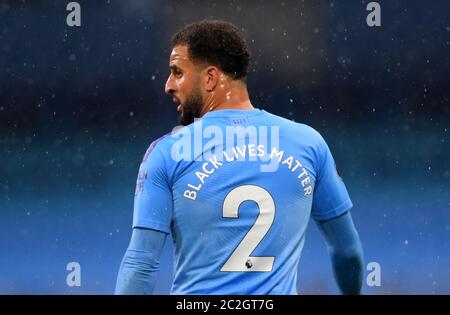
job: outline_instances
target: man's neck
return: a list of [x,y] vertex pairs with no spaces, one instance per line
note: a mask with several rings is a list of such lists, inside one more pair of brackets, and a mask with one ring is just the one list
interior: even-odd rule
[[214,105],[210,106],[210,110],[207,111],[210,112],[208,111],[224,110],[228,109],[229,110],[249,110],[254,109],[253,105],[251,104],[250,100],[246,100],[246,101],[239,103],[223,103],[219,105],[215,106]]
[[202,116],[208,112],[212,111],[223,110],[250,110],[254,108],[250,101],[246,87],[241,85],[237,85],[230,87],[227,92],[215,96],[210,102],[210,104],[206,104],[203,111]]

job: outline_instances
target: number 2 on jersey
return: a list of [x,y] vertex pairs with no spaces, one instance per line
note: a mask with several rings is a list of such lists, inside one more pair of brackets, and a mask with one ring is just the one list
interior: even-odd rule
[[269,192],[261,187],[253,185],[242,185],[231,190],[225,198],[222,211],[224,218],[239,218],[239,206],[245,201],[253,201],[257,203],[259,210],[259,214],[254,224],[233,252],[220,271],[227,272],[271,272],[275,258],[274,256],[251,256],[251,254],[256,248],[268,232],[274,220],[275,214],[275,205],[272,197]]

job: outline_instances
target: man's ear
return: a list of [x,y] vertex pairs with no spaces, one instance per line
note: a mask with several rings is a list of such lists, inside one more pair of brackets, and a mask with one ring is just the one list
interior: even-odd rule
[[217,86],[219,82],[220,74],[220,72],[217,67],[211,66],[210,66],[205,69],[206,76],[205,81],[205,89],[209,92],[210,92],[214,91]]

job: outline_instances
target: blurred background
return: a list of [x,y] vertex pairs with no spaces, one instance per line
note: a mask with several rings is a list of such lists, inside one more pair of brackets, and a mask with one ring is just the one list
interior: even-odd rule
[[[364,294],[450,294],[450,2],[445,0],[425,1],[390,0],[380,1],[382,27],[368,27],[366,6],[369,1],[197,1],[125,0],[81,1],[81,27],[67,27],[67,1],[0,0],[0,294],[113,294],[117,271],[131,234],[133,197],[139,164],[149,144],[177,124],[178,116],[170,98],[164,95],[164,85],[169,73],[170,36],[187,23],[206,18],[226,19],[240,27],[253,52],[248,84],[254,106],[314,127],[323,135],[329,144],[354,203],[352,213],[364,246],[366,262],[378,262],[381,267],[381,287],[362,286]],[[326,246],[315,225],[311,221],[299,269],[298,290],[304,294],[338,294]],[[168,294],[172,276],[172,245],[170,240],[165,247],[155,293]],[[66,266],[71,260],[81,264],[81,287],[68,287]]]

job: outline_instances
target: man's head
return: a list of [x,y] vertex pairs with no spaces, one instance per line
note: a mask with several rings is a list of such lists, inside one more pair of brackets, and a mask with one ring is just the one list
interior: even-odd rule
[[228,22],[211,20],[205,20],[188,25],[178,32],[172,38],[172,51],[170,57],[170,64],[171,72],[166,84],[165,92],[172,95],[174,101],[179,105],[177,109],[181,114],[180,123],[186,125],[191,123],[204,112],[204,107],[216,101],[218,89],[228,81],[238,81],[245,82],[249,64],[250,53],[247,45],[236,27]]

